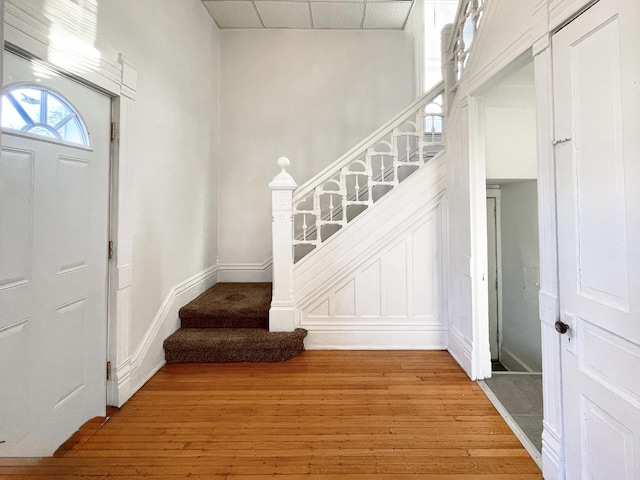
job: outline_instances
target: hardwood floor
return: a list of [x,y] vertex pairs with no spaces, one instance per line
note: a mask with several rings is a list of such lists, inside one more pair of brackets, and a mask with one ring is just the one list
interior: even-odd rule
[[88,423],[50,459],[0,459],[0,480],[108,479],[199,480],[319,479],[350,480],[374,479],[385,480],[435,479],[442,480],[541,480],[541,472],[478,386],[469,380],[447,352],[343,352],[311,351],[282,364],[200,364],[164,366],[122,409],[114,412],[109,420],[97,419]]

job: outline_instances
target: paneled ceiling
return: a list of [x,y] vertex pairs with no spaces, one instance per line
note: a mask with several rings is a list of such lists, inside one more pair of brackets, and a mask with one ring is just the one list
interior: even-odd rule
[[214,20],[220,28],[288,28],[311,29],[403,29],[414,0],[202,0]]

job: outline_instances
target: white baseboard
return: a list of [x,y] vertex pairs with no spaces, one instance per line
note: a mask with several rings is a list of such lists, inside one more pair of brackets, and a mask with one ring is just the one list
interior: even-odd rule
[[219,268],[218,279],[219,282],[272,282],[272,259],[270,258],[262,263],[232,263],[220,264]]
[[542,447],[542,470],[544,479],[549,480],[564,480],[564,464],[562,458],[562,441],[549,427],[543,420]]
[[537,371],[533,369],[524,362],[516,355],[508,349],[502,346],[500,353],[500,362],[510,371],[535,372]]
[[218,265],[209,268],[183,281],[171,288],[150,325],[142,341],[133,354],[123,363],[114,368],[112,380],[116,382],[116,391],[115,406],[120,407],[152,377],[165,363],[163,344],[164,340],[179,328],[178,310],[184,305],[218,282]]
[[317,331],[309,331],[305,341],[305,349],[310,350],[445,350],[447,345],[447,332],[443,330],[411,331],[391,331],[387,330],[377,331],[356,331],[352,330],[330,331]]
[[463,369],[465,372],[472,380],[476,380],[473,370],[473,362],[472,360],[473,356],[471,342],[464,337],[455,327],[450,327],[449,332],[449,341],[447,350]]

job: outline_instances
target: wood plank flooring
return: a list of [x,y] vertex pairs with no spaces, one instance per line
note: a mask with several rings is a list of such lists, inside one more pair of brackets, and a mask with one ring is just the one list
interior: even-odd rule
[[441,351],[365,352],[308,351],[288,362],[273,364],[198,364],[165,366],[121,409],[114,412],[107,422],[100,418],[88,423],[51,458],[35,459],[0,459],[0,480],[152,479],[157,480],[256,480],[274,478],[285,480],[365,480],[408,480],[412,479],[465,480],[541,480],[539,469],[477,385],[469,380],[449,354]]

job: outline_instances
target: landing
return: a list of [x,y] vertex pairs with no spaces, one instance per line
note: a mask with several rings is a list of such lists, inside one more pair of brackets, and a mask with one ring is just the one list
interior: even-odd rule
[[188,328],[268,328],[268,314],[271,302],[272,288],[272,283],[217,283],[217,284],[180,309],[181,327]]

